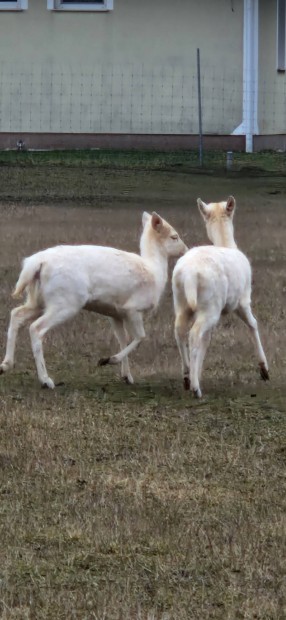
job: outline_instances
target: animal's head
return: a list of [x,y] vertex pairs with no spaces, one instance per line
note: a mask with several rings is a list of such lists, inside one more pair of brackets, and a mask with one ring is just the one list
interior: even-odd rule
[[183,242],[178,233],[168,222],[155,212],[151,214],[144,212],[142,218],[142,225],[143,223],[145,242],[148,239],[155,242],[168,257],[178,257],[183,255],[188,249],[184,242]]
[[230,247],[236,247],[236,244],[234,240],[233,219],[236,206],[236,202],[233,196],[229,196],[227,201],[205,204],[199,197],[197,200],[198,207],[206,225],[207,234],[209,239],[215,246]]

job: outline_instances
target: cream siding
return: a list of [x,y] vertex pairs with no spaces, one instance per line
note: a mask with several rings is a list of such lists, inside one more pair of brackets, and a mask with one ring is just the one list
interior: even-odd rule
[[259,134],[286,134],[286,74],[277,72],[277,0],[260,0],[260,16],[259,39],[259,107]]
[[243,0],[144,0],[114,0],[114,10],[109,13],[63,13],[47,11],[46,0],[29,0],[28,11],[16,13],[0,12],[0,131],[23,132],[169,133],[180,134],[198,132],[196,63],[196,48],[200,46],[203,105],[203,124],[205,133],[228,134],[242,121],[242,76]]

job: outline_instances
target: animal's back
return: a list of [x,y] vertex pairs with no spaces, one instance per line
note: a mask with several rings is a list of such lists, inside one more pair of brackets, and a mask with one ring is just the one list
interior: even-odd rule
[[115,305],[121,307],[128,302],[129,298],[139,289],[143,291],[152,283],[152,276],[143,260],[139,255],[109,247],[86,245],[76,246],[62,245],[41,251],[25,259],[23,263],[23,268],[16,286],[16,296],[24,285],[31,284],[34,276],[38,275],[40,284],[38,288],[45,304],[48,299],[56,298],[59,293],[69,301],[70,296],[83,306],[91,301],[100,300],[110,306]]
[[174,293],[185,297],[186,303],[194,305],[194,285],[196,289],[196,305],[202,309],[209,308],[212,303],[217,309],[229,311],[235,309],[239,303],[250,300],[251,280],[251,269],[248,259],[240,250],[210,246],[201,246],[190,250],[178,261],[173,274],[173,285]]

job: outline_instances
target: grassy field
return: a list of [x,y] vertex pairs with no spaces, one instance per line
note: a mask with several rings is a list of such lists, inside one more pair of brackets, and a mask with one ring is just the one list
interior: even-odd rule
[[45,352],[48,370],[56,382],[65,382],[53,392],[39,389],[27,331],[20,333],[14,372],[1,377],[0,386],[0,612],[2,620],[203,620],[284,620],[286,616],[286,496],[285,313],[286,289],[285,200],[286,182],[284,176],[234,176],[190,174],[187,170],[138,166],[97,167],[94,161],[56,165],[52,162],[15,164],[0,158],[1,204],[0,318],[2,355],[4,351],[9,312],[13,306],[11,295],[23,256],[60,242],[105,244],[137,251],[142,211],[155,209],[177,228],[189,246],[206,243],[206,235],[196,207],[196,196],[208,201],[235,194],[238,206],[234,222],[238,244],[248,255],[253,265],[253,305],[270,366],[271,382],[262,384],[247,330],[236,317],[225,317],[214,335],[205,366],[202,401],[195,401],[182,390],[179,358],[173,335],[173,310],[169,284],[158,312],[145,318],[147,339],[129,361],[136,383],[132,387],[121,383],[117,367],[97,368],[98,359],[118,350],[106,318],[85,313],[47,336]]
[[[7,202],[24,202],[28,204],[68,203],[102,206],[106,203],[121,203],[125,206],[130,196],[132,203],[138,198],[140,205],[154,198],[157,203],[166,198],[169,190],[174,187],[174,194],[178,192],[185,197],[184,193],[187,183],[191,188],[193,179],[189,176],[199,175],[195,186],[199,186],[199,191],[208,186],[204,176],[213,177],[216,186],[216,178],[226,178],[226,152],[209,151],[204,154],[203,167],[199,168],[198,151],[152,152],[93,150],[91,151],[20,152],[10,151],[0,151],[0,176],[1,200]],[[227,177],[230,181],[242,178],[246,180],[256,179],[259,187],[261,176],[267,188],[267,178],[275,179],[276,183],[271,183],[271,190],[277,193],[285,193],[284,180],[283,176],[286,172],[286,160],[285,153],[267,152],[252,154],[238,152],[233,154],[233,169],[227,172]],[[151,195],[141,191],[146,179]],[[154,172],[168,173],[163,176]],[[150,174],[153,181],[148,183]]]
[[[165,151],[147,150],[140,151],[132,150],[117,151],[105,149],[95,149],[91,150],[37,151],[0,151],[0,166],[18,167],[59,166],[65,169],[69,166],[86,169],[90,167],[104,169],[128,169],[161,170],[172,169],[176,171],[199,168],[199,155],[198,150]],[[273,172],[280,174],[286,172],[285,152],[263,151],[257,153],[233,152],[233,171],[236,172],[262,174]],[[204,151],[202,171],[219,170],[226,170],[226,151]]]

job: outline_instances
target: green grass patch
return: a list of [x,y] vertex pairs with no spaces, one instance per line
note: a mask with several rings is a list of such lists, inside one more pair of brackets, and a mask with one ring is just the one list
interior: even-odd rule
[[[96,149],[94,150],[35,151],[0,151],[0,166],[61,166],[84,167],[133,170],[134,169],[146,170],[193,169],[199,169],[198,150],[164,152],[143,150],[119,151],[104,149]],[[285,153],[280,153],[268,151],[251,154],[239,152],[233,154],[233,171],[241,171],[246,174],[250,172],[274,172],[285,173],[286,169],[285,162]],[[226,169],[226,153],[222,151],[205,151],[203,161],[203,170],[214,169]]]

